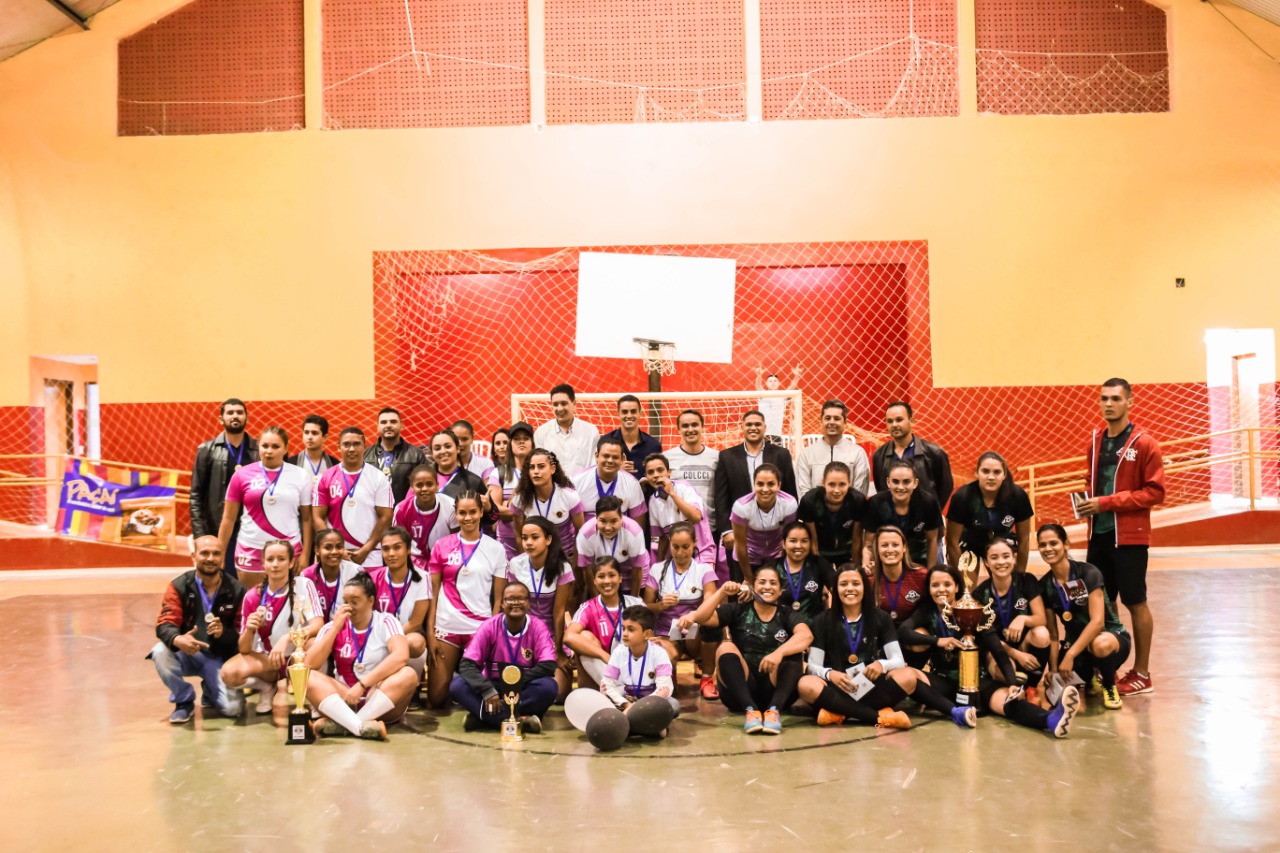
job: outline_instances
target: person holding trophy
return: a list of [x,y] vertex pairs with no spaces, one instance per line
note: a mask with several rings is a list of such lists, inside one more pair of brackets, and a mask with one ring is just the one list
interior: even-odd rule
[[[362,571],[350,579],[344,587],[343,602],[306,652],[305,662],[310,671],[305,695],[322,716],[313,726],[318,737],[331,737],[347,733],[365,739],[387,740],[386,725],[402,719],[419,682],[419,676],[409,664],[410,647],[396,614],[376,609],[378,588],[370,574]],[[327,663],[332,663],[332,676],[322,674]]]
[[[279,680],[284,676],[293,642],[293,630],[299,627],[305,640],[314,637],[324,623],[323,610],[314,586],[310,580],[294,573],[294,545],[286,540],[270,540],[263,546],[261,560],[266,575],[261,585],[248,591],[244,597],[240,613],[238,653],[223,666],[223,679],[229,689],[240,689],[252,679],[260,679],[260,693],[256,713],[269,713]],[[288,619],[282,618],[287,609]]]
[[[530,617],[530,592],[522,582],[509,581],[503,590],[500,613],[484,621],[468,643],[451,685],[452,699],[469,712],[463,724],[466,732],[482,728],[500,728],[504,722],[504,703],[508,704],[510,715],[518,720],[524,733],[541,733],[541,718],[556,699],[558,688],[555,678],[557,656],[550,631],[540,619]],[[506,680],[515,674],[514,682]]]

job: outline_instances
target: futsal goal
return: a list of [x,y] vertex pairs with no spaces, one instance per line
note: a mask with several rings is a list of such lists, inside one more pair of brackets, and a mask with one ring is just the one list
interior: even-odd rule
[[[782,410],[781,437],[785,446],[793,450],[801,444],[803,417],[803,394],[798,390],[752,391],[664,392],[644,392],[622,391],[606,393],[577,393],[575,417],[597,426],[602,435],[618,427],[617,400],[629,393],[640,400],[642,411],[640,428],[658,438],[664,447],[673,447],[681,441],[676,420],[680,412],[689,409],[697,410],[704,418],[704,441],[707,446],[722,449],[742,442],[741,422],[743,414],[754,409],[767,412],[780,401]],[[512,393],[512,423],[523,420],[536,427],[554,417],[548,393]]]

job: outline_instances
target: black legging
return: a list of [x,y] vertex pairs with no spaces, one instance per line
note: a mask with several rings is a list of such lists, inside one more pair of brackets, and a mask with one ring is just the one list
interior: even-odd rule
[[718,660],[716,675],[720,687],[721,701],[730,710],[736,713],[742,713],[749,709],[774,709],[787,710],[797,699],[797,685],[803,672],[801,656],[797,655],[784,658],[777,668],[774,681],[758,671],[748,674],[742,658],[734,654],[723,654]]

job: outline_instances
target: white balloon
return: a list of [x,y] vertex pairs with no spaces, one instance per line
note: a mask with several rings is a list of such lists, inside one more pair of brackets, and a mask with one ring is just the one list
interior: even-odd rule
[[587,723],[596,712],[605,708],[613,707],[612,702],[602,693],[597,689],[579,688],[572,691],[566,698],[564,705],[564,711],[567,718],[572,725],[580,731],[585,732]]

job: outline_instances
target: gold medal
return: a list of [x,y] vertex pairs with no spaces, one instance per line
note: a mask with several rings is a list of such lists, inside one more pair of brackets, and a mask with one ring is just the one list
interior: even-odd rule
[[1065,622],[1069,622],[1073,619],[1073,614],[1069,611],[1065,611],[1062,615],[1062,620]]
[[798,601],[793,601],[790,608],[794,611],[799,611],[801,608],[801,603]]
[[241,470],[242,466],[243,465],[237,464],[234,467],[234,471],[238,471]]
[[850,654],[848,657],[848,662],[851,664],[857,664],[859,661],[859,656],[856,654]]
[[391,473],[391,466],[385,466],[381,469],[384,475],[390,477]]

